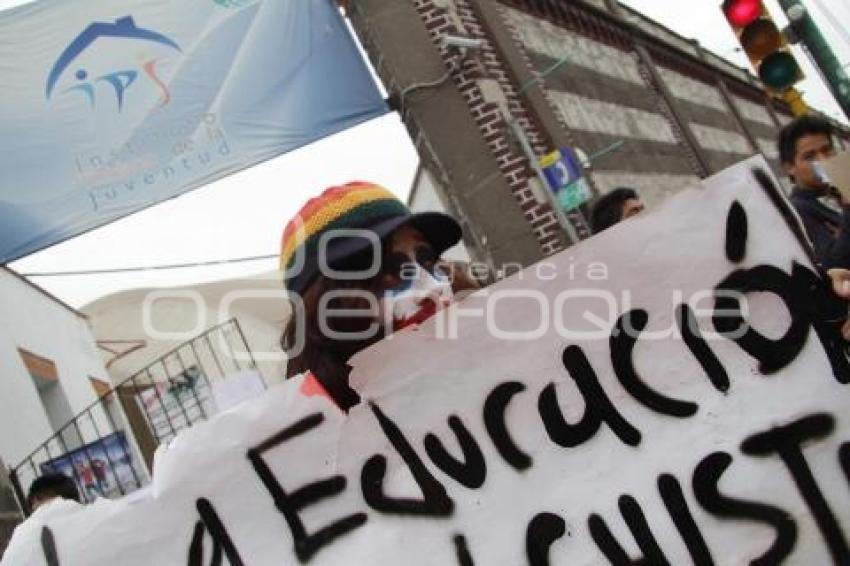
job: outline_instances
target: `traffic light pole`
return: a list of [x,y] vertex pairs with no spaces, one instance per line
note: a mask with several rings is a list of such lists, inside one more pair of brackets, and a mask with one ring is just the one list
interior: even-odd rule
[[833,95],[847,118],[850,119],[850,80],[836,57],[808,12],[799,0],[777,0],[786,14],[796,35],[804,45],[824,76]]

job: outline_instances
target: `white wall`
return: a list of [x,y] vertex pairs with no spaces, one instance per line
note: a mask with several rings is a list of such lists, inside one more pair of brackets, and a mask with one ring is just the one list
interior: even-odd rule
[[[40,291],[4,268],[0,268],[0,318],[4,322],[0,327],[0,456],[11,468],[54,433],[36,387],[18,352],[19,347],[52,361],[56,366],[59,382],[74,415],[96,401],[96,395],[88,377],[106,379],[107,374],[86,319]],[[84,441],[96,440],[94,428],[89,421],[81,427]],[[106,434],[111,430],[103,414],[95,414],[95,421],[101,433]]]
[[[191,340],[209,328],[224,323],[233,317],[237,319],[266,382],[270,385],[282,381],[285,368],[285,358],[278,345],[283,325],[289,314],[279,274],[271,272],[265,274],[186,287],[129,290],[101,298],[87,305],[82,309],[90,318],[94,334],[100,340],[113,340],[144,341],[144,346],[114,361],[109,368],[112,384],[118,385],[184,342]],[[248,362],[244,358],[235,363],[230,358],[218,358],[225,375],[247,366]],[[197,353],[203,366],[208,370],[215,370],[218,364],[212,359],[207,348],[199,346]],[[224,377],[216,371],[208,371],[208,376],[214,380]],[[159,368],[154,367],[154,377],[158,378]],[[191,362],[194,355],[189,355],[186,361]]]
[[75,416],[63,387],[61,383],[55,383],[40,390],[40,396],[48,418],[54,431],[58,431]]

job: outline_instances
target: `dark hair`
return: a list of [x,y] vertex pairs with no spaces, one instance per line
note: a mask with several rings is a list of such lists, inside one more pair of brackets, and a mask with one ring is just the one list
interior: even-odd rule
[[797,141],[801,138],[808,135],[826,135],[831,141],[834,129],[830,122],[820,117],[811,115],[805,115],[795,119],[782,128],[778,136],[777,143],[781,163],[793,163],[795,159]]
[[36,478],[32,483],[29,489],[27,500],[28,505],[32,508],[37,501],[58,497],[79,502],[80,496],[76,485],[73,479],[61,473],[50,473]]
[[612,190],[599,198],[594,204],[591,211],[591,221],[593,232],[598,233],[610,227],[619,222],[622,218],[622,212],[624,203],[631,199],[639,199],[639,196],[634,189],[624,187],[620,187]]
[[[327,336],[321,326],[319,306],[325,293],[341,290],[357,290],[372,291],[376,280],[356,281],[343,281],[332,279],[321,274],[300,294],[303,310],[297,310],[290,299],[291,312],[280,339],[281,349],[288,355],[285,377],[290,378],[306,372],[311,372],[336,404],[346,412],[360,401],[359,395],[347,384],[351,369],[347,362],[351,356],[383,338],[385,334],[382,328],[377,328],[373,334],[361,339],[343,339]],[[354,316],[350,315],[324,319],[327,328],[341,334],[349,334],[368,331],[375,321],[371,316]],[[328,309],[356,311],[368,311],[369,301],[361,296],[344,293],[328,300]],[[299,338],[304,341],[300,345]]]
[[[342,340],[329,337],[322,331],[319,320],[319,305],[322,298],[326,293],[341,290],[370,290],[374,281],[338,281],[320,274],[301,296],[303,307],[302,318],[294,308],[284,328],[280,342],[282,350],[291,355],[287,361],[286,377],[289,378],[309,370],[316,371],[317,367],[327,362],[321,358],[331,357],[340,364],[344,363],[353,355],[384,337],[383,331],[377,331],[373,337],[362,340]],[[327,326],[336,332],[349,334],[366,331],[375,320],[369,317],[347,316],[326,320]],[[343,295],[328,301],[328,307],[335,310],[366,310],[369,306],[368,301],[361,297]],[[292,351],[298,344],[298,333],[300,329],[303,333],[304,345],[297,351]]]

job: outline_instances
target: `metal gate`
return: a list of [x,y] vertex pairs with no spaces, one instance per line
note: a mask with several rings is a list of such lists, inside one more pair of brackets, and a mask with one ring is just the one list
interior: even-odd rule
[[63,473],[74,478],[83,500],[90,501],[97,497],[120,497],[147,484],[154,451],[160,444],[169,442],[182,430],[209,417],[217,411],[212,392],[214,383],[247,369],[258,369],[238,321],[230,319],[177,346],[102,395],[97,400],[74,417],[12,469],[9,474],[23,510],[30,512],[24,489],[36,478],[47,473]]

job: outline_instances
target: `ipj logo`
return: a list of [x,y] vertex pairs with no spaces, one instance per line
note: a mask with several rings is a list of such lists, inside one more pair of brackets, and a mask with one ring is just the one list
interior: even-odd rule
[[163,106],[169,102],[171,96],[168,88],[158,75],[157,63],[181,51],[177,43],[166,36],[153,30],[137,27],[131,16],[126,16],[111,23],[96,22],[91,24],[78,35],[59,56],[48,76],[46,86],[46,99],[50,99],[55,93],[82,92],[94,108],[103,87],[116,98],[118,111],[122,109],[129,89],[136,83],[140,73],[149,79],[149,84],[159,92],[159,105]]

